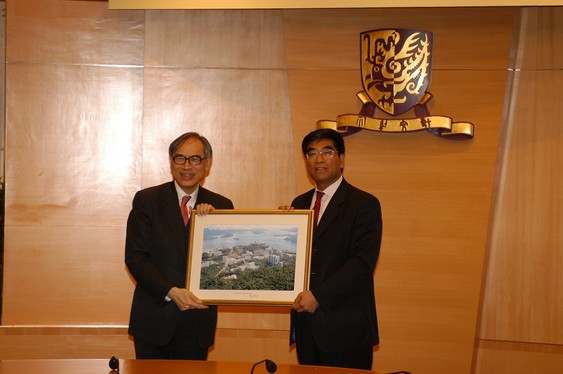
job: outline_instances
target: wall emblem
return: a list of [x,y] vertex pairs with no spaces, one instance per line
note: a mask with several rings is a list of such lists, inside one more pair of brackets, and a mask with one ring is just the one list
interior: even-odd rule
[[[364,91],[359,92],[357,96],[362,102],[362,108],[359,114],[346,114],[338,116],[336,121],[317,121],[317,128],[333,128],[345,135],[350,135],[363,129],[384,132],[405,132],[425,130],[442,137],[453,139],[469,139],[473,137],[474,125],[467,122],[454,122],[451,118],[443,116],[431,116],[426,105],[432,98],[432,94],[427,90],[430,84],[433,40],[432,33],[418,30],[404,29],[380,29],[360,33],[361,58],[361,72]],[[414,118],[395,118],[405,114],[410,110],[414,111]],[[378,109],[384,113],[378,118],[374,116]]]

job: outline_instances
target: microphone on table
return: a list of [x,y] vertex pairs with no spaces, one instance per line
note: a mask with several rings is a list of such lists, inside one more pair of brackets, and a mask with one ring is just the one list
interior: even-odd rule
[[120,373],[119,364],[119,360],[116,356],[112,356],[109,361],[109,366],[112,371],[116,371],[117,373],[118,374]]
[[275,373],[277,370],[277,365],[272,361],[268,359],[264,359],[254,364],[252,367],[250,374],[253,374],[255,367],[260,364],[264,362],[266,366],[267,371],[270,373]]

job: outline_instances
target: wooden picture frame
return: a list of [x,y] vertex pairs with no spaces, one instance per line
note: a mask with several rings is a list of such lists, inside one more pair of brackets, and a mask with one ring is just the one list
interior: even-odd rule
[[186,287],[205,303],[212,305],[243,305],[290,306],[300,292],[308,289],[313,215],[311,210],[215,210],[206,215],[198,216],[194,210],[190,223],[190,235]]

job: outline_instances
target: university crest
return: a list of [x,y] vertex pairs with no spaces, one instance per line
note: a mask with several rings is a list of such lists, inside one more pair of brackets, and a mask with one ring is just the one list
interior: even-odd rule
[[[443,116],[431,116],[426,105],[433,97],[428,90],[431,79],[433,37],[432,33],[418,30],[404,29],[383,29],[363,32],[360,35],[362,83],[364,90],[357,94],[363,105],[359,114],[345,114],[337,117],[337,121],[328,121],[322,120],[317,122],[317,128],[334,128],[346,136],[364,129],[385,132],[404,132],[426,130],[441,137],[455,139],[469,139],[473,137],[473,124],[466,122],[453,122],[451,118]],[[393,118],[407,113],[410,109],[414,111],[415,118]],[[386,114],[379,118],[374,117],[377,108]]]
[[361,68],[364,90],[377,107],[393,116],[404,113],[413,107],[423,96],[430,83],[431,63],[432,33],[412,30],[376,30],[361,33]]

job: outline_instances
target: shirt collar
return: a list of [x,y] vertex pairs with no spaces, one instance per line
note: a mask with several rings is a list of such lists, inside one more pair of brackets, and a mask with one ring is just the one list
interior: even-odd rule
[[178,198],[179,202],[181,202],[183,196],[191,196],[191,198],[187,205],[194,206],[197,199],[198,194],[199,190],[199,184],[197,187],[191,194],[186,194],[174,179],[174,183]]
[[[321,191],[329,197],[331,198],[333,196],[340,185],[343,179],[343,176],[340,176],[339,179],[338,179],[329,186],[322,191]],[[319,191],[318,190],[315,186],[315,191]]]

